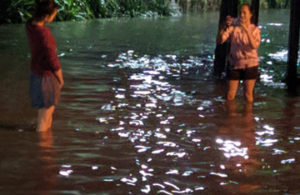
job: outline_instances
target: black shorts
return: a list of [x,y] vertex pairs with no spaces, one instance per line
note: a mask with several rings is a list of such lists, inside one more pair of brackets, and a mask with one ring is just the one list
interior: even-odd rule
[[234,69],[228,70],[227,74],[227,78],[230,80],[254,80],[258,78],[259,77],[258,66],[253,67],[244,69]]

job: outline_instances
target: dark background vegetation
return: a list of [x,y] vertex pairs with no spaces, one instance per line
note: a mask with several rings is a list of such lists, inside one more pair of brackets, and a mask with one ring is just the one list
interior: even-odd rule
[[[97,18],[124,17],[134,17],[142,15],[142,14],[167,16],[171,14],[171,10],[169,5],[171,0],[55,0],[60,6],[57,18],[58,21],[73,20],[79,20]],[[34,10],[34,0],[0,0],[0,24],[7,23],[20,23],[24,22],[30,18]],[[198,11],[215,10],[219,8],[221,0],[175,0],[180,6],[182,11]],[[288,8],[289,4],[289,0],[261,0],[261,8]],[[247,2],[247,0],[239,0],[242,2]]]
[[[119,17],[126,16],[133,17],[150,12],[156,13],[159,15],[170,15],[170,10],[168,5],[168,1],[162,0],[55,0],[60,5],[59,12],[57,16],[57,20],[61,21],[68,20],[78,20],[96,18],[100,18]],[[0,23],[20,23],[24,22],[31,17],[34,10],[35,4],[35,0],[0,0]]]

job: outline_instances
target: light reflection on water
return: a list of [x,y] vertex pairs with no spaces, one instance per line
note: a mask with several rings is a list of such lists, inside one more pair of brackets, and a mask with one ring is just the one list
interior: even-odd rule
[[[120,21],[109,20],[77,23],[61,23],[54,27],[61,50],[61,60],[64,67],[66,85],[63,91],[62,101],[56,113],[53,134],[42,134],[38,138],[33,131],[1,131],[0,142],[4,152],[0,152],[2,157],[0,180],[1,185],[0,192],[35,192],[61,194],[181,194],[259,193],[266,194],[290,192],[297,194],[299,190],[295,180],[299,178],[298,160],[300,135],[299,113],[299,97],[285,97],[281,77],[283,59],[279,55],[287,49],[280,43],[276,45],[276,40],[283,39],[275,36],[278,32],[287,32],[287,25],[282,21],[271,21],[262,22],[262,31],[264,40],[261,47],[261,79],[256,88],[256,101],[253,106],[245,104],[239,90],[237,101],[231,104],[224,101],[225,81],[214,81],[211,75],[213,60],[214,36],[206,36],[215,33],[215,29],[206,27],[217,18],[215,14],[206,16],[206,22],[194,17],[183,19],[148,21],[150,20]],[[135,33],[144,29],[146,36]],[[6,39],[1,39],[0,45],[5,45]],[[171,39],[175,36],[179,41]],[[94,37],[100,38],[98,42]]]
[[[211,124],[198,123],[198,128],[186,127],[190,125],[179,121],[187,121],[184,116],[177,112],[172,112],[176,107],[191,106],[197,116],[197,112],[202,113],[196,117],[194,122],[203,117],[207,118],[207,113],[216,112],[212,108],[219,104],[224,107],[224,102],[219,99],[198,101],[193,95],[189,95],[179,87],[172,83],[177,80],[181,80],[183,75],[194,76],[195,67],[199,75],[212,66],[212,61],[202,61],[206,58],[194,57],[179,60],[174,54],[170,60],[170,55],[155,57],[145,55],[140,57],[131,50],[125,53],[121,53],[116,60],[107,67],[123,69],[128,79],[126,84],[118,87],[113,87],[115,100],[101,108],[112,113],[106,118],[115,118],[114,111],[118,113],[119,122],[113,121],[118,126],[111,128],[111,132],[117,132],[120,137],[126,138],[133,144],[137,154],[136,164],[140,167],[139,176],[133,178],[135,182],[123,177],[123,182],[129,185],[139,182],[146,183],[140,192],[151,193],[157,192],[167,194],[194,193],[199,190],[205,190],[208,186],[203,182],[200,188],[199,183],[194,185],[180,182],[180,177],[194,177],[202,172],[196,169],[186,170],[181,167],[164,170],[164,174],[174,176],[178,178],[175,186],[167,176],[161,183],[157,182],[159,172],[151,164],[159,160],[162,166],[161,158],[168,162],[180,162],[180,159],[189,160],[195,151],[189,147],[194,147],[201,151],[221,151],[225,158],[219,162],[219,169],[215,169],[216,163],[209,164],[210,171],[200,177],[206,178],[210,177],[223,178],[225,179],[218,181],[220,186],[224,186],[223,190],[233,190],[231,185],[238,185],[237,192],[249,192],[260,189],[261,185],[253,179],[246,182],[234,181],[230,178],[246,176],[247,178],[256,177],[261,166],[265,169],[271,169],[271,165],[263,165],[265,160],[258,158],[259,151],[258,147],[272,147],[278,140],[274,138],[274,127],[267,124],[258,124],[261,118],[253,116],[251,105],[246,105],[242,113],[237,111],[236,105],[228,105],[225,126],[220,128],[215,127],[211,128],[219,131],[215,147],[207,146],[200,146],[203,137],[199,136],[199,127],[204,129],[209,128]],[[281,164],[292,163],[295,159],[281,160]],[[204,73],[200,79],[208,80]],[[102,122],[110,123],[104,118]],[[151,158],[144,157],[150,154]],[[276,169],[272,172],[278,173]],[[189,63],[193,65],[185,65]]]

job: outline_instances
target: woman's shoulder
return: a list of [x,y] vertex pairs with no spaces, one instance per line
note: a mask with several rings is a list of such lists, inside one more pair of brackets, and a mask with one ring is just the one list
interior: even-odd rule
[[252,31],[259,31],[260,33],[260,29],[258,28],[259,27],[254,24],[251,24],[250,27]]
[[50,33],[50,29],[49,28],[45,26],[41,26],[34,24],[33,20],[31,19],[29,19],[26,23],[26,28],[31,30],[43,35],[48,35]]
[[45,26],[39,26],[37,27],[36,28],[36,29],[41,36],[45,39],[49,39],[47,38],[51,37],[51,33],[49,28]]

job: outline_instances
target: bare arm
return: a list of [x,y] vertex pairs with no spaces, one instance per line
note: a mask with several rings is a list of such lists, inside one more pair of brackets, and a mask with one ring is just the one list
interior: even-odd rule
[[58,70],[54,72],[54,74],[57,79],[59,83],[60,88],[62,88],[64,84],[63,74],[62,73],[62,69],[61,68],[59,69]]
[[249,28],[248,28],[243,25],[241,25],[241,28],[245,31],[247,36],[249,40],[250,45],[253,49],[257,49],[259,47],[260,43],[260,33],[257,33],[255,34],[250,31]]
[[224,29],[221,29],[220,32],[219,40],[221,44],[222,44],[228,40],[232,32],[234,27],[232,26],[230,26]]

